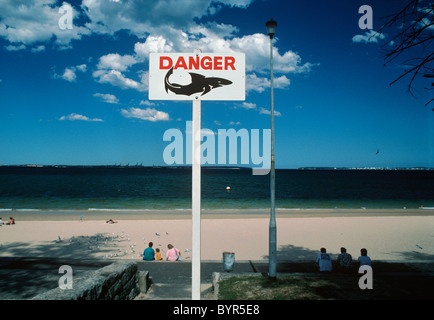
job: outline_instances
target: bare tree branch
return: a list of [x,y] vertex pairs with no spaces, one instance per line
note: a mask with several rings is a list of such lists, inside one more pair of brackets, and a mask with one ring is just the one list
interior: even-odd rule
[[[388,29],[394,31],[399,29],[399,32],[389,41],[383,47],[385,50],[385,65],[389,64],[401,57],[405,55],[413,58],[405,60],[403,64],[410,67],[389,84],[392,85],[408,75],[409,77],[408,92],[413,96],[413,85],[416,78],[421,77],[430,78],[434,77],[434,6],[434,2],[430,2],[421,8],[421,0],[410,0],[401,11],[386,17],[387,20],[377,33],[381,33]],[[426,105],[430,104],[434,99],[431,99]]]

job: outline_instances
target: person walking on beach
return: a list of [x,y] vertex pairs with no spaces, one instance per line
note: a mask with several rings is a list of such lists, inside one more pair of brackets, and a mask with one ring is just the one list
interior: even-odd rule
[[174,261],[181,260],[181,255],[180,251],[171,244],[168,244],[168,249],[169,249],[166,253],[166,259],[169,261]]
[[338,255],[337,262],[337,266],[339,270],[343,272],[347,272],[351,270],[352,266],[352,256],[348,253],[347,252],[346,248],[342,247],[341,248],[341,254]]
[[358,258],[359,266],[360,267],[364,265],[372,266],[372,262],[369,256],[367,256],[367,249],[363,248],[361,250],[361,256]]
[[329,254],[326,253],[326,249],[325,248],[321,248],[316,260],[316,265],[319,271],[322,272],[331,272],[332,270],[332,262]]
[[143,260],[148,261],[156,260],[155,259],[155,252],[153,248],[152,249],[153,243],[154,242],[149,242],[148,246],[149,247],[145,249],[143,255]]

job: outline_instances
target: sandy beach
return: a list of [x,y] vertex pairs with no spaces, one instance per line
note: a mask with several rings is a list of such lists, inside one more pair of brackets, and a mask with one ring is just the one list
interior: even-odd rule
[[[17,220],[14,226],[4,225],[0,227],[0,257],[43,257],[83,259],[141,259],[141,254],[150,241],[165,254],[168,243],[172,244],[180,250],[184,261],[191,260],[191,212],[91,212],[87,211],[61,212],[20,212],[10,211],[1,213],[5,223],[11,215]],[[346,247],[348,252],[357,260],[361,248],[366,248],[372,260],[397,261],[425,261],[434,259],[434,210],[413,209],[391,210],[277,210],[277,236],[278,260],[293,261],[314,260],[320,248],[324,246],[331,255],[337,255],[341,246]],[[221,261],[223,252],[234,252],[236,260],[250,260],[255,261],[268,259],[268,231],[269,217],[267,212],[259,210],[250,212],[238,211],[233,212],[219,211],[203,212],[201,220],[201,260]],[[118,222],[113,224],[105,223],[109,218]]]

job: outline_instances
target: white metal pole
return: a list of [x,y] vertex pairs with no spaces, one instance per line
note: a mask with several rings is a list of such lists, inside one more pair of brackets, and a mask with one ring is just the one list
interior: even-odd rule
[[201,267],[201,100],[193,100],[192,149],[192,300],[200,300]]

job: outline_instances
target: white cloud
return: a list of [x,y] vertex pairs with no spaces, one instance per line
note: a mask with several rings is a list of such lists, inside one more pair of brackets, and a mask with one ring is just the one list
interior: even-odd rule
[[[271,87],[270,83],[270,79],[265,77],[259,77],[254,73],[250,73],[246,75],[246,90],[247,92],[251,91],[255,91],[260,93],[270,88]],[[274,77],[274,79],[273,84],[275,89],[286,89],[288,88],[290,84],[290,80],[284,75],[283,75],[279,77]]]
[[223,6],[247,8],[253,0],[223,0],[219,1],[209,0],[194,1],[186,0],[171,0],[149,1],[138,0],[120,1],[92,0],[83,0],[82,7],[90,21],[86,26],[95,32],[113,34],[118,31],[124,29],[130,30],[134,34],[141,37],[159,32],[155,32],[162,28],[172,28],[178,30],[185,27],[190,24],[194,24],[194,19],[199,18],[217,13]]
[[106,83],[125,89],[134,89],[140,92],[146,91],[148,87],[148,72],[141,72],[139,75],[140,81],[138,81],[128,78],[125,74],[131,66],[143,60],[139,57],[130,55],[120,55],[116,53],[111,53],[100,57],[99,61],[97,65],[97,70],[93,72],[93,76],[98,83]]
[[[54,41],[59,49],[71,48],[72,42],[92,33],[112,35],[119,30],[127,30],[141,40],[135,44],[131,54],[109,53],[100,57],[93,76],[97,82],[106,83],[125,89],[132,89],[142,92],[148,89],[148,73],[144,72],[133,76],[127,73],[134,64],[146,62],[151,52],[192,52],[196,49],[200,49],[204,52],[220,52],[224,53],[241,52],[246,53],[247,91],[263,92],[269,85],[269,80],[261,75],[269,73],[269,38],[264,32],[241,36],[237,36],[238,28],[234,25],[210,21],[199,25],[195,19],[214,14],[224,7],[232,7],[247,8],[253,0],[203,0],[199,1],[175,0],[144,1],[140,0],[109,1],[105,0],[83,0],[81,6],[73,8],[73,28],[62,30],[58,24],[60,16],[59,7],[62,4],[55,0],[29,0],[25,2],[9,0],[2,0],[0,4],[0,36],[11,42],[5,50],[23,50],[35,43]],[[304,63],[299,55],[293,51],[279,52],[277,36],[274,40],[273,54],[274,55],[275,88],[288,89],[290,82],[286,75],[292,73],[309,73],[314,65],[308,62]],[[66,68],[60,77],[68,81],[77,81],[77,71],[85,71],[76,66]],[[44,44],[31,49],[33,53],[45,50]],[[362,41],[356,37],[354,41]],[[80,21],[89,21],[84,24]]]
[[35,53],[45,51],[46,47],[43,45],[39,45],[39,46],[32,48],[31,51]]
[[[134,80],[128,78],[123,75],[120,71],[116,70],[97,70],[93,72],[93,76],[97,82],[102,83],[108,83],[114,86],[119,87],[123,89],[134,89],[141,92],[147,90],[147,85],[143,82],[138,82]],[[146,80],[142,76],[142,81]]]
[[[185,31],[171,28],[162,28],[158,30],[159,35],[153,35],[148,37],[145,42],[139,42],[135,44],[135,51],[138,56],[144,59],[148,57],[150,52],[192,52],[199,47],[204,52],[220,52],[224,53],[239,52],[244,52],[246,55],[246,68],[247,72],[268,72],[270,67],[269,37],[265,34],[258,33],[239,37],[233,36],[238,29],[232,25],[220,24],[213,22],[206,25],[193,25]],[[273,53],[274,71],[280,73],[309,73],[314,64],[310,63],[302,63],[299,55],[294,52],[290,51],[280,54],[277,47],[273,47]]]
[[65,68],[65,70],[62,76],[60,77],[67,81],[72,82],[76,80],[76,78],[75,69],[69,68]]
[[102,119],[94,118],[92,119],[82,115],[74,113],[68,114],[70,115],[60,117],[59,120],[64,121],[64,120],[75,121],[87,121],[96,122],[100,122],[104,121]]
[[[134,57],[138,63],[147,60],[151,52],[192,52],[196,49],[200,49],[204,52],[220,52],[224,53],[241,52],[246,53],[246,72],[269,73],[269,38],[265,33],[259,33],[237,37],[238,28],[229,24],[210,22],[203,24],[194,23],[191,18],[184,18],[175,23],[166,23],[151,24],[152,19],[159,20],[159,16],[153,17],[149,14],[142,17],[134,17],[148,26],[141,31],[145,32],[141,37],[146,39],[136,43],[134,47]],[[296,52],[288,51],[281,54],[276,46],[278,39],[276,37],[274,51],[274,69],[276,73],[309,73],[314,64],[308,62],[302,63],[301,58]],[[99,0],[89,1],[84,1],[92,6],[94,10],[98,11],[101,19],[109,25],[118,23],[123,24],[121,21],[113,22],[106,17],[121,14],[113,9],[113,13],[110,9],[101,10]],[[146,7],[150,10],[159,11],[156,4],[139,4],[135,1],[131,1],[131,7]],[[249,5],[251,1],[224,1],[224,5],[244,7]],[[197,6],[197,2],[185,1],[177,1],[185,7],[181,12],[181,17],[185,9]],[[112,68],[124,72],[127,68],[127,63],[119,63],[118,68]],[[123,20],[128,21],[127,16],[134,20],[129,11],[122,14]],[[124,27],[133,31],[139,27],[134,23]],[[158,6],[169,5],[173,1],[159,1]],[[111,2],[108,7],[117,7],[121,12],[126,8],[121,8]],[[134,60],[130,54],[129,66],[134,64]],[[223,2],[216,2],[212,5],[210,1],[206,6],[212,6],[216,4],[223,4]],[[112,25],[110,29],[117,30],[121,27]],[[285,85],[281,84],[280,88],[287,87],[288,80]],[[167,15],[166,10],[159,14]],[[118,54],[116,61],[122,58]],[[102,57],[99,66],[103,66]],[[202,15],[193,14],[194,18]],[[175,6],[169,11],[174,11]],[[201,9],[202,14],[206,11]],[[182,24],[177,24],[182,20]]]
[[290,80],[284,75],[283,75],[279,77],[275,77],[273,80],[273,84],[274,88],[281,89],[286,89],[288,88],[290,84]]
[[[246,71],[257,71],[261,72],[268,71],[270,67],[270,49],[269,38],[266,34],[258,34],[248,35],[239,38],[234,38],[228,41],[227,40],[229,47],[235,51],[246,52]],[[281,55],[276,46],[278,40],[276,39],[273,45],[273,68],[275,72],[286,73],[304,73],[309,72],[314,65],[310,63],[301,64],[301,57],[294,52],[288,51]]]
[[365,34],[361,35],[357,35],[353,36],[352,41],[356,43],[363,43],[361,42],[368,43],[378,43],[378,41],[384,39],[385,37],[385,35],[381,33],[379,33],[373,30],[368,31],[370,32],[365,32]]
[[[240,38],[233,35],[238,29],[230,25],[211,22],[206,27],[202,25],[192,25],[185,31],[166,26],[159,29],[160,34],[149,35],[144,42],[135,42],[133,55],[120,55],[116,53],[111,53],[101,57],[97,66],[98,70],[93,73],[94,77],[98,82],[111,84],[125,89],[129,88],[141,91],[146,91],[148,87],[148,73],[143,71],[139,81],[130,79],[126,74],[131,66],[138,63],[142,63],[148,60],[149,54],[153,52],[192,52],[199,47],[204,52],[220,52],[224,53],[241,52],[246,53],[246,92],[255,91],[260,93],[270,87],[269,79],[260,75],[269,72],[269,37],[264,34],[247,35]],[[274,87],[278,89],[288,89],[290,81],[285,74],[291,73],[309,73],[314,64],[308,63],[301,64],[301,57],[290,50],[281,55],[276,47],[274,50],[274,69],[277,74],[284,74],[275,76]]]
[[[246,68],[248,72],[269,73],[269,38],[265,33],[259,33],[237,37],[238,28],[232,25],[210,21],[204,24],[198,24],[195,19],[214,14],[224,7],[232,7],[247,8],[254,0],[203,0],[199,1],[179,0],[164,0],[154,1],[132,0],[115,1],[99,0],[83,0],[81,6],[73,8],[73,28],[62,30],[58,24],[60,16],[59,7],[62,4],[55,0],[30,0],[26,1],[2,0],[0,4],[0,35],[11,43],[9,49],[13,50],[22,49],[27,45],[37,42],[48,42],[54,40],[58,47],[64,49],[71,48],[71,42],[93,33],[112,35],[121,29],[146,40],[135,43],[133,55],[120,55],[116,53],[110,53],[101,57],[96,71],[107,70],[95,74],[97,81],[117,84],[123,87],[134,87],[144,90],[144,79],[135,82],[123,74],[130,66],[146,60],[150,52],[192,52],[198,47],[204,52],[246,52]],[[297,53],[290,51],[281,54],[276,46],[274,52],[274,68],[277,73],[308,73],[314,64],[301,62],[301,58]],[[41,51],[46,47],[41,46],[32,49],[33,53]],[[73,79],[72,70],[64,76],[68,79]],[[122,73],[109,73],[112,69]],[[279,38],[275,38],[275,46]],[[85,20],[90,21],[83,24]]]
[[249,6],[253,1],[251,0],[219,0],[215,2],[217,2],[230,6],[240,7],[244,8]]
[[162,36],[157,36],[149,35],[144,43],[140,43],[142,42],[137,42],[134,47],[134,50],[137,56],[142,60],[147,59],[150,53],[153,52],[159,53],[160,52],[173,52],[173,44],[171,43]]
[[147,100],[141,100],[139,104],[142,105],[151,106],[155,106],[155,103],[151,102]]
[[246,75],[246,90],[247,92],[251,91],[255,91],[260,93],[264,91],[266,88],[270,88],[270,84],[269,79],[262,77],[258,77],[255,73],[251,73]]
[[116,53],[110,53],[112,54],[108,54],[101,57],[97,66],[98,69],[111,69],[120,71],[124,71],[128,69],[131,65],[133,65],[138,62],[137,61],[134,57],[130,55],[126,55],[122,56]]
[[117,104],[119,101],[119,99],[115,96],[111,94],[106,94],[96,93],[92,96],[97,97],[101,98],[104,102],[105,102],[113,104]]
[[[261,75],[269,73],[269,38],[264,32],[241,36],[237,36],[238,28],[233,25],[211,21],[199,25],[195,19],[214,14],[224,7],[232,7],[247,8],[253,0],[203,0],[199,1],[175,0],[144,1],[140,0],[109,1],[105,0],[83,0],[80,7],[76,6],[73,13],[73,28],[63,30],[57,25],[60,17],[59,6],[62,4],[55,0],[29,0],[25,2],[8,0],[2,0],[0,4],[0,36],[11,42],[5,50],[22,50],[34,43],[54,41],[59,49],[71,48],[72,42],[92,33],[112,35],[119,30],[127,30],[141,40],[135,44],[130,54],[109,53],[100,57],[93,76],[97,82],[106,83],[125,89],[132,89],[142,92],[148,89],[148,75],[146,71],[134,76],[128,73],[134,64],[146,62],[151,52],[192,52],[196,49],[200,49],[204,52],[220,52],[224,53],[241,52],[246,53],[246,69],[247,73],[246,86],[247,91],[263,92],[269,85],[269,80]],[[291,83],[286,75],[292,73],[309,73],[314,65],[309,62],[303,62],[300,56],[292,51],[280,52],[277,46],[280,40],[276,37],[274,41],[273,53],[276,88],[287,89]],[[76,66],[66,68],[60,77],[68,81],[77,81],[77,71],[85,71]],[[37,52],[45,50],[44,44],[30,50]],[[89,21],[84,24],[80,21]]]
[[[239,107],[249,110],[258,110],[259,114],[265,114],[269,115],[271,114],[270,110],[266,109],[262,107],[258,108],[256,104],[254,103],[243,102]],[[275,110],[274,111],[275,116],[280,117],[281,115],[281,113]],[[241,124],[238,122],[234,123],[236,122],[231,121],[230,124],[232,125],[236,125]]]
[[61,78],[67,81],[72,82],[76,81],[77,77],[76,72],[78,71],[82,72],[86,72],[87,71],[87,67],[86,64],[82,64],[76,66],[66,67],[62,75],[54,74],[54,78]]
[[[79,39],[84,35],[88,35],[92,32],[85,27],[73,25],[73,29],[63,30],[59,28],[58,21],[62,15],[59,12],[59,7],[56,7],[57,0],[34,0],[18,1],[12,0],[10,1],[0,1],[0,36],[12,43],[29,45],[41,41],[43,42],[52,40],[54,35],[54,42],[60,47],[69,45],[72,40]],[[79,13],[73,9],[73,17],[78,17]]]
[[144,109],[136,108],[133,107],[128,110],[122,109],[121,112],[122,115],[127,118],[136,118],[153,122],[160,121],[165,121],[170,120],[169,115],[168,113],[161,111],[159,111],[153,108],[148,108]]
[[[246,90],[249,91],[256,91],[260,93],[270,88],[270,79],[265,77],[258,77],[255,73],[251,73],[246,75]],[[274,88],[279,89],[285,89],[289,86],[290,82],[290,80],[285,76],[283,75],[279,77],[275,77],[273,82],[274,86]]]
[[75,68],[82,72],[86,72],[87,70],[87,65],[85,64],[80,64],[82,65],[77,65]]
[[257,107],[255,103],[253,103],[243,102],[240,106],[241,108],[248,109],[256,109]]
[[[434,25],[432,21],[431,21],[429,17],[424,17],[419,23],[419,28],[425,28],[432,31],[434,30]],[[427,13],[431,13],[429,14],[434,15],[434,13],[432,9],[431,10],[431,11]]]
[[[261,114],[271,115],[271,111],[262,107],[261,107],[259,111],[260,115]],[[280,112],[275,110],[274,109],[274,114],[277,118],[278,117],[282,116]]]
[[26,46],[22,44],[20,45],[10,45],[3,47],[8,51],[16,51],[25,50],[26,48]]

